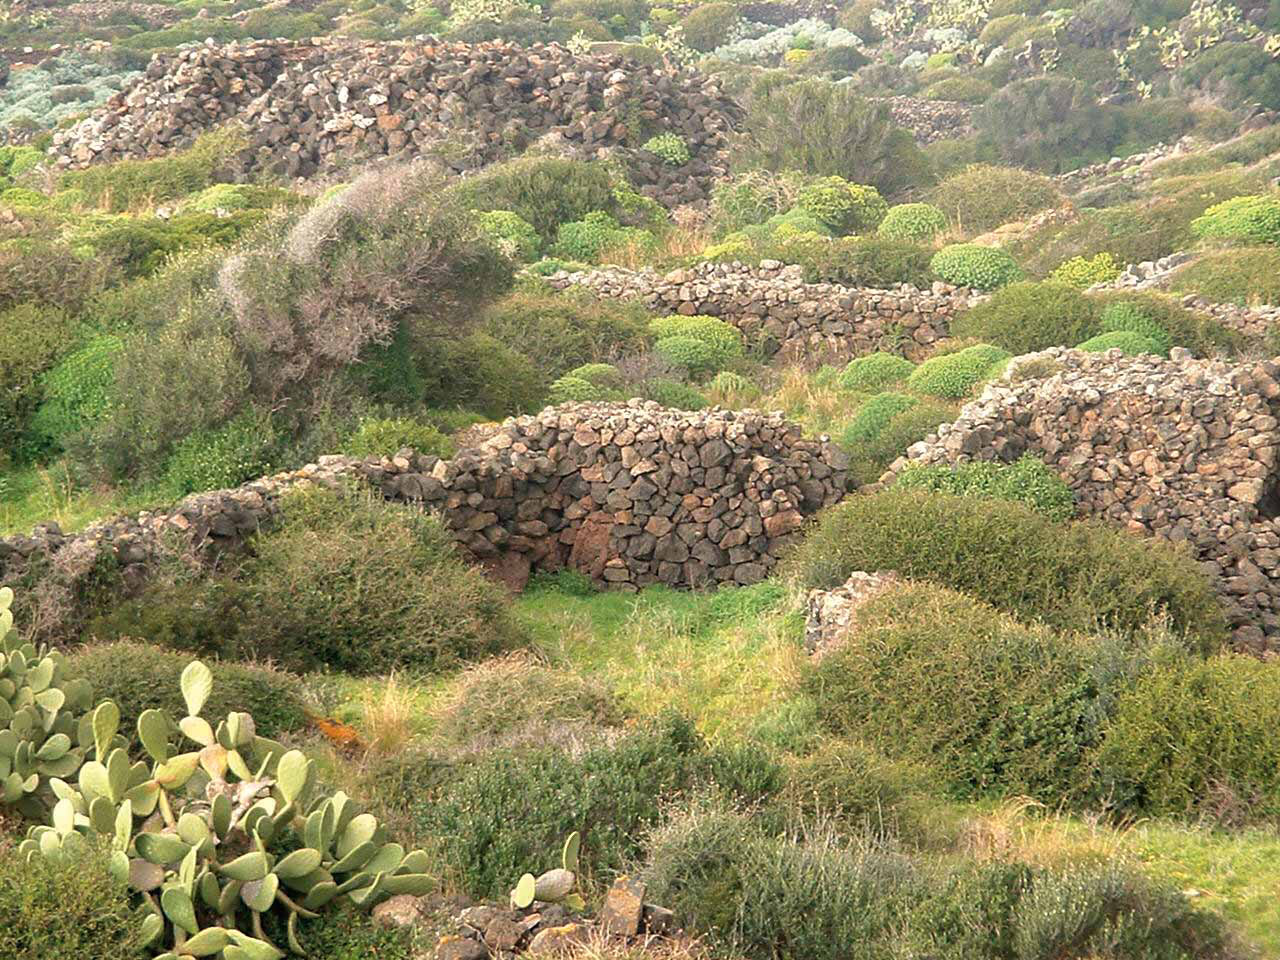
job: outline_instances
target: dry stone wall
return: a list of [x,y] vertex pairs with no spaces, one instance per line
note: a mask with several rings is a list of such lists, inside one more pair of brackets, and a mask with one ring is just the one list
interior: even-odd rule
[[778,415],[747,411],[676,411],[643,400],[623,404],[569,404],[507,421],[496,434],[448,461],[404,450],[394,458],[362,460],[336,456],[232,489],[188,497],[170,510],[116,518],[69,537],[48,526],[28,536],[0,540],[0,581],[33,555],[86,566],[105,555],[115,561],[129,584],[143,583],[155,552],[175,537],[207,556],[238,545],[277,515],[282,494],[298,484],[363,481],[392,501],[419,504],[438,513],[461,547],[513,585],[521,585],[531,569],[571,566],[614,588],[633,589],[660,582],[681,588],[764,580],[810,514],[841,499],[846,490],[846,458],[830,441],[803,439],[799,427]]
[[1073,488],[1082,514],[1105,518],[1133,530],[1187,544],[1218,586],[1241,650],[1280,650],[1280,504],[1277,487],[1277,449],[1280,445],[1280,366],[1275,363],[1239,364],[1193,359],[1187,351],[1175,347],[1168,361],[1151,355],[1125,357],[1115,350],[1102,354],[1055,348],[1029,356],[1053,371],[1019,380],[1016,371],[988,385],[980,397],[964,407],[958,419],[914,446],[892,466],[886,480],[910,464],[953,464],[974,460],[1013,460],[1028,451],[1042,458]]
[[[468,44],[421,38],[412,41],[362,42],[328,39],[196,45],[154,58],[141,81],[78,124],[56,135],[52,151],[62,165],[76,167],[131,157],[153,157],[191,144],[200,134],[235,119],[246,126],[250,147],[238,163],[244,172],[264,170],[299,178],[385,157],[407,160],[445,143],[459,167],[488,163],[542,140],[587,157],[620,149],[638,177],[642,191],[675,205],[704,199],[711,181],[727,172],[724,156],[729,134],[743,116],[742,108],[722,92],[716,79],[637,62],[615,53],[578,56],[558,45],[519,46],[498,42]],[[639,148],[651,135],[673,131],[687,143],[693,159],[679,168],[666,165]]]
[[806,284],[800,267],[767,260],[756,266],[708,263],[663,274],[647,269],[636,271],[614,268],[552,275],[548,281],[557,288],[582,287],[603,298],[637,299],[658,313],[715,316],[740,329],[748,343],[758,346],[765,354],[809,363],[845,360],[879,350],[901,354],[912,360],[923,359],[939,341],[948,338],[951,319],[986,297],[969,290],[937,282],[927,290],[905,285],[890,289],[850,288],[835,284]]
[[895,96],[881,99],[888,106],[890,115],[894,123],[909,130],[919,145],[927,145],[942,140],[963,139],[973,134],[973,105],[957,101],[940,101],[921,99],[908,96]]

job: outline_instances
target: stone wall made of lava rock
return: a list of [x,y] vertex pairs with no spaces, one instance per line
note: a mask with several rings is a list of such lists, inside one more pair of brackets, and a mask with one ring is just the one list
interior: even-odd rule
[[[472,167],[509,156],[537,142],[552,142],[585,158],[620,150],[643,192],[672,206],[705,199],[712,180],[727,173],[724,156],[730,134],[743,115],[742,108],[720,90],[717,79],[641,63],[616,53],[577,55],[558,45],[519,46],[500,42],[469,44],[426,38],[391,42],[360,42],[334,39],[258,41],[195,45],[153,58],[142,80],[76,125],[57,134],[51,151],[63,166],[79,167],[126,158],[155,157],[192,144],[199,135],[233,120],[245,125],[250,147],[236,162],[242,173],[261,171],[304,177],[386,157],[406,160],[446,145],[462,167]],[[682,137],[693,159],[676,168],[639,149],[650,136],[668,131]]]
[[801,268],[765,260],[758,267],[711,263],[666,273],[607,268],[577,273],[557,273],[548,279],[555,288],[582,287],[603,298],[637,299],[658,313],[715,316],[739,328],[747,342],[769,355],[814,364],[822,360],[836,362],[878,351],[894,352],[913,360],[923,359],[939,341],[948,338],[951,319],[986,297],[968,290],[936,282],[929,290],[906,285],[886,290],[805,283]]
[[941,140],[964,139],[974,132],[973,121],[974,105],[956,101],[935,101],[906,96],[895,96],[881,99],[888,107],[891,118],[895,124],[910,131],[918,144],[924,146]]
[[[1072,487],[1082,515],[1105,518],[1130,529],[1187,544],[1218,586],[1240,650],[1280,650],[1280,520],[1276,519],[1277,447],[1280,443],[1280,364],[1198,360],[1176,347],[1168,361],[1152,355],[1125,357],[1116,350],[1100,353],[1054,348],[1016,361],[1011,373],[988,385],[980,397],[964,407],[958,419],[912,447],[891,468],[886,480],[912,463],[951,464],[975,460],[1014,460],[1027,451],[1041,458]],[[1052,368],[1021,379],[1017,368],[1032,362]]]
[[119,517],[66,537],[49,525],[28,536],[0,539],[0,580],[33,554],[64,561],[63,568],[90,567],[97,558],[110,556],[131,588],[146,581],[150,559],[176,535],[204,555],[237,546],[277,515],[281,495],[298,484],[364,481],[391,500],[419,504],[438,513],[461,547],[507,582],[521,586],[531,569],[573,567],[608,585],[629,590],[660,582],[683,588],[764,580],[808,516],[840,499],[846,491],[846,457],[829,441],[803,439],[799,427],[778,415],[747,411],[677,411],[639,400],[623,404],[569,404],[507,421],[491,438],[447,461],[406,451],[393,458],[362,460],[337,456],[232,489],[190,496],[169,510]]

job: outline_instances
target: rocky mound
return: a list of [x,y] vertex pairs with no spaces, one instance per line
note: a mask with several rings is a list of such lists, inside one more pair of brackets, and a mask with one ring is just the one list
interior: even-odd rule
[[933,464],[998,459],[1010,461],[1030,451],[1056,470],[1074,490],[1081,512],[1188,545],[1218,584],[1240,648],[1249,650],[1280,649],[1280,493],[1277,489],[1277,448],[1280,444],[1280,364],[1234,364],[1197,359],[1177,347],[1168,361],[1154,356],[1124,357],[1117,350],[1101,354],[1054,348],[1016,360],[1010,374],[988,386],[980,398],[965,407],[956,421],[914,446],[892,466],[886,479],[912,463]]
[[89,570],[104,555],[122,570],[127,583],[141,583],[160,544],[177,533],[201,553],[234,547],[276,516],[281,495],[296,484],[357,479],[375,486],[389,500],[422,504],[437,512],[463,548],[514,585],[521,585],[532,568],[557,569],[567,564],[608,585],[631,589],[658,582],[687,587],[728,582],[743,584],[764,580],[808,516],[840,499],[846,491],[846,458],[831,442],[804,439],[798,426],[776,414],[716,409],[694,412],[666,409],[647,401],[621,404],[568,404],[506,421],[497,433],[449,461],[404,451],[393,459],[363,461],[339,456],[229,490],[191,496],[170,510],[116,518],[66,538],[54,527],[39,528],[32,536],[0,539],[0,578],[11,577],[33,556],[54,559],[64,568]]
[[[500,42],[467,44],[424,38],[400,42],[356,42],[339,40],[265,41],[196,46],[153,58],[142,81],[75,126],[56,135],[53,150],[63,165],[76,167],[131,157],[153,157],[191,144],[201,134],[234,118],[246,125],[250,147],[242,162],[247,171],[265,170],[300,177],[382,157],[409,159],[442,144],[472,165],[494,160],[548,137],[585,156],[620,147],[648,194],[677,203],[700,199],[711,179],[724,172],[722,152],[743,111],[708,77],[637,63],[618,54],[576,55],[558,45],[522,47]],[[675,132],[688,146],[692,160],[674,167],[639,149],[652,135]]]

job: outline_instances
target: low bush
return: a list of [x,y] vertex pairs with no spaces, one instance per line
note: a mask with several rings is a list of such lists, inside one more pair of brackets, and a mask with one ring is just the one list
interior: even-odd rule
[[930,269],[945,281],[955,285],[984,291],[997,289],[1020,278],[1021,272],[1013,258],[1002,249],[971,244],[955,244],[942,248],[931,260]]
[[0,427],[7,443],[14,443],[22,436],[40,401],[42,375],[70,349],[74,342],[74,331],[71,319],[60,309],[35,303],[28,303],[4,310],[0,315]]
[[828,239],[823,237],[794,238],[757,243],[749,257],[736,252],[727,259],[747,260],[774,259],[802,266],[806,281],[833,283],[854,287],[886,288],[905,283],[926,288],[937,278],[930,268],[933,252],[932,248],[905,241],[892,240],[877,236]]
[[655,378],[642,383],[642,396],[665,407],[683,410],[699,410],[707,407],[707,399],[703,394],[690,385],[666,378]]
[[562,223],[557,231],[555,243],[551,250],[553,255],[591,263],[596,262],[603,251],[643,238],[651,238],[645,231],[621,226],[616,218],[604,211],[595,211],[587,214],[582,220]]
[[1126,293],[1097,295],[1101,310],[1098,330],[1104,332],[1112,327],[1119,329],[1133,329],[1150,337],[1159,344],[1184,347],[1201,357],[1237,355],[1244,347],[1244,340],[1240,334],[1208,316],[1185,309],[1171,298],[1155,293]]
[[[121,635],[138,637],[148,642],[122,641],[89,645],[68,655],[68,675],[86,678],[93,686],[95,700],[111,699],[121,710],[121,729],[132,735],[141,712],[155,708],[177,716],[185,710],[178,679],[191,659],[189,653],[163,649],[152,644],[164,638],[143,635],[151,613],[136,603],[131,610],[115,612],[90,627],[94,634],[115,632]],[[209,702],[209,713],[215,717],[237,710],[253,715],[259,736],[274,738],[307,726],[303,685],[296,677],[273,668],[227,661],[206,660],[216,679]]]
[[493,165],[463,180],[456,190],[461,201],[469,208],[485,211],[500,210],[513,212],[532,225],[545,243],[553,242],[560,224],[581,220],[592,211],[617,212],[614,197],[614,177],[603,164],[558,157],[530,156]]
[[457,452],[454,443],[432,424],[410,417],[392,417],[388,418],[364,418],[344,444],[342,452],[355,457],[391,457],[406,446],[419,453],[447,458]]
[[598,298],[575,292],[556,293],[538,288],[523,287],[485,307],[479,328],[497,340],[516,345],[548,376],[554,377],[583,364],[610,361],[620,356],[640,351],[648,342],[646,327],[650,316],[640,304]]
[[855,358],[844,368],[838,379],[839,385],[844,389],[855,391],[865,391],[878,390],[893,384],[905,381],[915,368],[914,364],[902,357],[892,354],[878,352],[866,356]]
[[933,189],[929,198],[959,229],[971,233],[980,233],[1058,206],[1061,197],[1051,178],[1014,167],[1003,167],[984,164],[973,164],[950,176]]
[[597,383],[582,377],[566,374],[551,383],[548,394],[548,402],[552,404],[600,402],[622,399],[621,394],[617,389],[601,383]]
[[526,263],[537,260],[542,241],[537,232],[530,223],[512,211],[500,210],[490,210],[479,213],[478,220],[481,229],[505,254],[518,262]]
[[937,401],[921,400],[888,421],[872,439],[860,442],[856,447],[849,449],[851,461],[850,470],[854,482],[860,485],[876,482],[893,461],[904,454],[909,446],[924,439],[941,424],[955,421],[956,409]]
[[1280,246],[1280,194],[1234,197],[1209,207],[1203,215],[1191,222],[1192,230],[1202,238],[1225,240],[1245,244]]
[[918,402],[916,398],[895,392],[883,392],[870,398],[860,406],[856,414],[841,434],[840,444],[848,450],[856,451],[860,445],[877,439],[895,416],[909,410]]
[[691,724],[681,717],[666,714],[607,746],[595,746],[578,755],[547,748],[495,753],[469,760],[444,782],[436,796],[424,798],[414,807],[418,828],[434,839],[442,857],[462,889],[474,897],[503,898],[522,873],[547,870],[570,832],[580,831],[583,879],[589,884],[606,883],[639,853],[644,830],[661,822],[666,802],[712,787],[750,801],[771,795],[781,786],[781,769],[760,750],[709,748]]
[[831,176],[818,179],[802,188],[797,195],[797,206],[817,219],[835,234],[863,232],[875,229],[886,216],[888,205],[875,188],[849,182],[840,177]]
[[1144,354],[1161,354],[1160,345],[1154,340],[1135,331],[1126,330],[1103,333],[1078,344],[1078,349],[1087,352],[1100,353],[1118,348],[1125,356],[1138,356]]
[[1273,734],[1280,717],[1280,664],[1231,653],[1203,659],[1168,650],[1156,663],[1139,673],[1120,697],[1096,759],[1100,776],[1120,809],[1142,815],[1199,817],[1228,823],[1280,816],[1280,747]]
[[909,584],[870,600],[859,608],[854,628],[840,646],[828,652],[806,677],[805,689],[815,698],[822,723],[834,735],[860,739],[892,758],[931,766],[954,795],[968,799],[994,794],[1026,795],[1049,802],[1088,797],[1090,752],[1101,740],[1114,685],[1122,679],[1130,661],[1116,645],[1056,634],[1047,628],[1022,624],[982,602],[934,585]]
[[952,335],[959,338],[975,338],[1002,348],[1016,355],[1040,351],[1052,346],[1070,346],[1098,333],[1099,303],[1072,286],[1054,282],[1033,282],[1023,281],[1010,284],[997,291],[990,299],[962,313],[951,325]]
[[512,643],[517,635],[506,610],[505,594],[458,556],[452,538],[436,518],[359,493],[310,490],[291,493],[284,502],[282,523],[255,539],[254,555],[241,575],[256,612],[246,630],[260,655],[290,666],[323,665],[356,673],[379,673],[389,669],[438,670],[499,651]]
[[736,4],[724,2],[714,2],[699,5],[690,10],[680,22],[686,44],[694,50],[706,53],[724,44],[731,35],[741,18]]
[[956,101],[973,104],[982,104],[995,93],[995,87],[990,81],[976,76],[956,76],[944,78],[929,85],[924,92],[925,99],[944,101]]
[[731,371],[721,371],[705,385],[705,389],[718,398],[716,402],[722,405],[731,406],[738,403],[754,401],[762,392],[759,387],[745,376]]
[[690,162],[691,156],[688,146],[682,138],[676,134],[668,132],[652,137],[643,144],[642,149],[656,156],[669,166],[680,167]]
[[191,433],[176,444],[166,464],[165,473],[167,484],[179,495],[210,490],[230,488],[269,473],[277,437],[269,415],[250,407],[225,424]]
[[1091,257],[1077,256],[1063,262],[1046,278],[1051,282],[1060,283],[1078,289],[1085,289],[1097,284],[1110,282],[1120,275],[1121,269],[1110,253],[1103,252]]
[[891,240],[918,242],[930,241],[947,227],[946,217],[940,209],[932,204],[917,202],[897,205],[889,208],[878,227],[878,234]]
[[1233,303],[1240,305],[1280,305],[1280,250],[1268,247],[1206,253],[1177,271],[1172,277],[1170,287],[1173,292],[1197,294],[1212,302]]
[[1167,616],[1172,630],[1205,650],[1215,649],[1227,635],[1221,607],[1208,580],[1188,553],[1162,541],[1137,539],[1119,530],[1091,522],[1055,523],[1021,503],[961,498],[915,490],[894,490],[852,498],[827,512],[788,563],[788,571],[805,587],[831,588],[842,584],[854,570],[894,570],[906,578],[931,581],[968,594],[1028,622],[1040,622],[1056,629],[1090,631],[1102,623],[1128,635],[1141,630],[1153,616]]
[[1010,353],[998,347],[986,344],[977,344],[953,353],[936,356],[919,365],[907,379],[907,387],[917,392],[939,397],[957,399],[968,396],[981,384],[999,375],[1010,357]]
[[[525,345],[524,341],[505,341],[487,332],[477,331],[468,336],[457,338],[435,338],[419,347],[414,357],[417,370],[422,379],[422,397],[432,406],[439,409],[452,408],[475,411],[495,420],[539,409],[544,404],[548,386],[546,375],[533,359],[513,347],[512,342]],[[538,349],[537,342],[529,342],[528,347]]]
[[958,465],[910,466],[897,477],[894,487],[921,489],[954,495],[988,498],[1023,503],[1050,519],[1067,520],[1074,514],[1074,496],[1069,486],[1040,460],[1030,455],[1025,455],[1013,464],[978,461]]
[[46,449],[60,447],[64,440],[100,419],[107,410],[108,393],[113,380],[115,358],[123,348],[122,339],[113,335],[102,335],[94,338],[67,354],[41,378],[42,402],[31,421],[31,431],[39,445]]
[[725,321],[705,315],[674,315],[650,321],[649,332],[659,342],[670,337],[691,338],[705,344],[711,351],[711,362],[718,368],[744,356],[744,346],[742,334],[737,328]]
[[61,859],[37,856],[30,860],[0,839],[0,955],[11,960],[53,960],[57,958],[79,958],[83,960],[113,960],[145,956],[138,937],[140,924],[134,913],[129,884],[113,874],[108,848],[88,846],[82,855]]
[[690,376],[698,377],[716,372],[720,368],[719,358],[714,347],[703,340],[687,335],[661,337],[654,343],[654,353],[669,365],[687,370]]

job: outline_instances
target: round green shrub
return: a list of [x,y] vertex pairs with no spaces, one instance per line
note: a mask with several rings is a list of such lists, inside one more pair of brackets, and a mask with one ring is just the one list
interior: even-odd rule
[[891,463],[906,452],[911,445],[926,438],[940,425],[954,421],[957,411],[943,402],[932,400],[921,400],[908,409],[894,416],[873,439],[861,442],[856,448],[845,448],[850,455],[850,474],[857,485],[877,482]]
[[931,240],[947,227],[946,217],[940,209],[928,203],[916,202],[896,205],[889,208],[877,231],[879,235],[893,240],[912,241],[918,242]]
[[851,450],[863,443],[875,441],[895,416],[908,410],[916,404],[916,398],[899,393],[886,392],[875,395],[862,404],[853,419],[842,432],[840,440],[842,446]]
[[283,189],[243,184],[220,183],[209,186],[182,203],[183,210],[207,213],[215,213],[221,211],[230,212],[253,209],[266,209],[283,200],[291,199],[290,194]]
[[931,785],[927,768],[892,760],[858,742],[831,740],[824,742],[812,753],[794,760],[787,765],[787,781],[780,798],[790,813],[799,814],[805,822],[816,824],[834,822],[848,830],[895,836],[912,836],[918,832],[918,798],[929,793]]
[[1157,346],[1156,352],[1165,357],[1173,345],[1169,332],[1137,304],[1129,301],[1119,301],[1110,304],[1104,308],[1099,319],[1099,329],[1103,334],[1115,332],[1133,332],[1141,335]]
[[621,372],[613,364],[597,362],[581,365],[569,371],[566,376],[582,379],[598,386],[617,389],[623,387],[623,380]]
[[610,300],[572,292],[558,292],[524,287],[488,305],[481,316],[481,329],[497,341],[517,345],[547,376],[556,377],[582,365],[638,352],[648,345],[647,327],[650,317],[642,305],[632,302]]
[[575,403],[594,403],[621,399],[618,391],[602,384],[596,383],[581,377],[566,375],[554,380],[549,389],[548,400],[552,404]]
[[907,379],[915,368],[914,364],[902,357],[884,352],[878,352],[851,360],[840,374],[837,382],[841,388],[854,391],[865,391],[878,390],[895,383],[899,383]]
[[675,315],[650,321],[649,333],[658,340],[670,337],[688,337],[701,341],[714,352],[714,362],[717,367],[723,366],[744,355],[744,346],[742,334],[736,327],[718,318],[702,315]]
[[788,561],[788,570],[805,588],[831,588],[844,583],[852,571],[892,570],[909,579],[931,581],[968,594],[1028,622],[1038,621],[1060,630],[1094,632],[1100,622],[1128,635],[1145,629],[1153,614],[1167,614],[1172,631],[1204,649],[1216,649],[1227,636],[1224,616],[1212,586],[1194,560],[1182,549],[1159,540],[1135,538],[1119,529],[1091,522],[1055,523],[1022,503],[954,497],[917,490],[893,490],[851,498],[821,514],[818,524]]
[[1235,197],[1209,207],[1202,216],[1191,222],[1192,229],[1199,237],[1226,240],[1247,244],[1280,245],[1280,194]]
[[973,233],[980,233],[1052,208],[1060,202],[1061,196],[1050,177],[1015,167],[1006,167],[983,164],[971,164],[943,181],[934,189],[930,198],[959,229]]
[[1024,503],[1050,519],[1067,520],[1075,513],[1074,494],[1069,486],[1040,460],[1028,454],[1011,464],[982,461],[961,464],[953,467],[948,465],[912,465],[899,474],[894,487],[920,489],[960,496],[972,496]]
[[592,263],[596,261],[603,250],[643,237],[651,237],[645,231],[634,228],[623,228],[611,214],[601,211],[596,211],[586,215],[582,220],[561,224],[556,235],[556,241],[552,251],[555,256]]
[[658,378],[647,382],[643,389],[644,397],[668,408],[684,410],[700,410],[708,405],[705,396],[690,385],[663,378]]
[[1119,699],[1096,758],[1102,779],[1122,809],[1137,815],[1204,817],[1228,822],[1280,816],[1280,743],[1273,734],[1280,719],[1280,663],[1227,653],[1206,660],[1170,651],[1136,676]]
[[685,43],[694,50],[704,53],[710,52],[728,41],[741,18],[736,4],[724,2],[712,2],[693,7],[680,22]]
[[838,176],[829,176],[817,180],[801,189],[797,195],[796,206],[819,221],[836,234],[867,231],[875,228],[885,217],[888,205],[874,187],[851,183]]
[[32,430],[44,443],[57,446],[65,439],[99,418],[106,410],[108,391],[114,376],[114,360],[124,347],[120,337],[105,335],[96,337],[62,359],[42,377],[43,401],[32,419]]
[[1113,349],[1119,349],[1127,356],[1136,356],[1144,354],[1161,354],[1160,344],[1136,331],[1123,330],[1100,334],[1079,344],[1078,349],[1087,352],[1100,353]]
[[1078,256],[1063,262],[1047,277],[1049,281],[1060,283],[1079,289],[1085,289],[1097,284],[1110,282],[1120,275],[1121,270],[1111,253],[1103,252],[1092,257]]
[[981,290],[994,290],[1020,278],[1021,272],[1013,258],[1002,249],[967,243],[946,246],[934,256],[929,267],[945,281],[955,285]]
[[1280,305],[1280,250],[1271,246],[1211,252],[1178,269],[1171,279],[1170,289],[1177,293],[1194,293],[1216,303],[1235,303],[1242,306],[1263,305]]
[[384,673],[393,668],[422,671],[446,669],[510,646],[518,634],[509,617],[507,594],[459,557],[452,537],[435,517],[361,493],[313,489],[295,491],[284,497],[281,523],[254,539],[253,554],[238,577],[250,596],[245,633],[253,639],[258,655],[292,667],[323,666],[359,674]]
[[1024,795],[1049,802],[1088,796],[1090,751],[1101,742],[1106,701],[1129,664],[1121,649],[1103,642],[1060,635],[1044,627],[1023,625],[983,602],[934,585],[914,583],[896,587],[860,606],[854,628],[842,644],[827,653],[806,678],[805,689],[815,698],[821,723],[834,736],[860,739],[891,758],[928,766],[937,771],[950,792],[966,799],[995,794]]
[[989,81],[977,76],[955,76],[942,79],[929,85],[924,92],[925,99],[940,101],[955,101],[973,104],[982,104],[995,93],[995,86]]
[[251,408],[221,426],[196,432],[185,437],[175,447],[166,464],[166,478],[171,487],[180,494],[233,487],[248,480],[263,476],[269,471],[276,435],[269,417]]
[[758,242],[785,238],[790,236],[812,234],[825,237],[832,235],[832,230],[826,223],[808,211],[796,206],[783,213],[769,217],[762,226],[746,226],[742,232],[750,239]]
[[359,425],[343,444],[343,452],[351,456],[362,457],[392,457],[403,448],[409,448],[421,454],[438,456],[444,458],[451,457],[456,451],[454,443],[432,424],[408,417],[392,418],[371,418],[363,418]]
[[534,227],[516,213],[506,210],[490,210],[477,213],[477,219],[482,231],[495,242],[504,253],[518,262],[528,263],[537,259],[541,246],[541,239]]
[[995,345],[1018,355],[1040,351],[1052,346],[1071,346],[1098,333],[1098,302],[1074,287],[1059,283],[1042,283],[1019,281],[1008,285],[995,292],[990,299],[964,312],[951,323],[951,334],[958,338],[971,338]]
[[667,166],[680,167],[690,162],[691,154],[688,146],[682,138],[674,133],[669,132],[653,136],[643,144],[642,149],[659,157]]
[[986,344],[978,344],[953,353],[934,357],[919,365],[907,380],[907,386],[914,391],[935,396],[957,399],[970,395],[978,385],[998,375],[1011,354],[1001,348]]
[[[68,674],[86,679],[93,685],[95,700],[112,699],[121,710],[121,730],[136,731],[137,718],[147,709],[160,709],[174,716],[186,714],[179,687],[179,677],[192,658],[186,653],[128,640],[87,646],[69,655]],[[224,716],[233,710],[253,714],[259,735],[274,739],[307,726],[304,687],[297,677],[274,668],[205,658],[216,679],[208,705],[210,716]],[[145,626],[145,617],[137,625]]]
[[679,335],[660,338],[655,343],[654,350],[661,358],[673,365],[683,367],[693,376],[715,372],[719,366],[719,356],[714,348],[703,340],[691,336]]
[[45,194],[29,188],[21,187],[10,187],[0,192],[0,205],[18,209],[35,209],[47,206],[50,198]]

